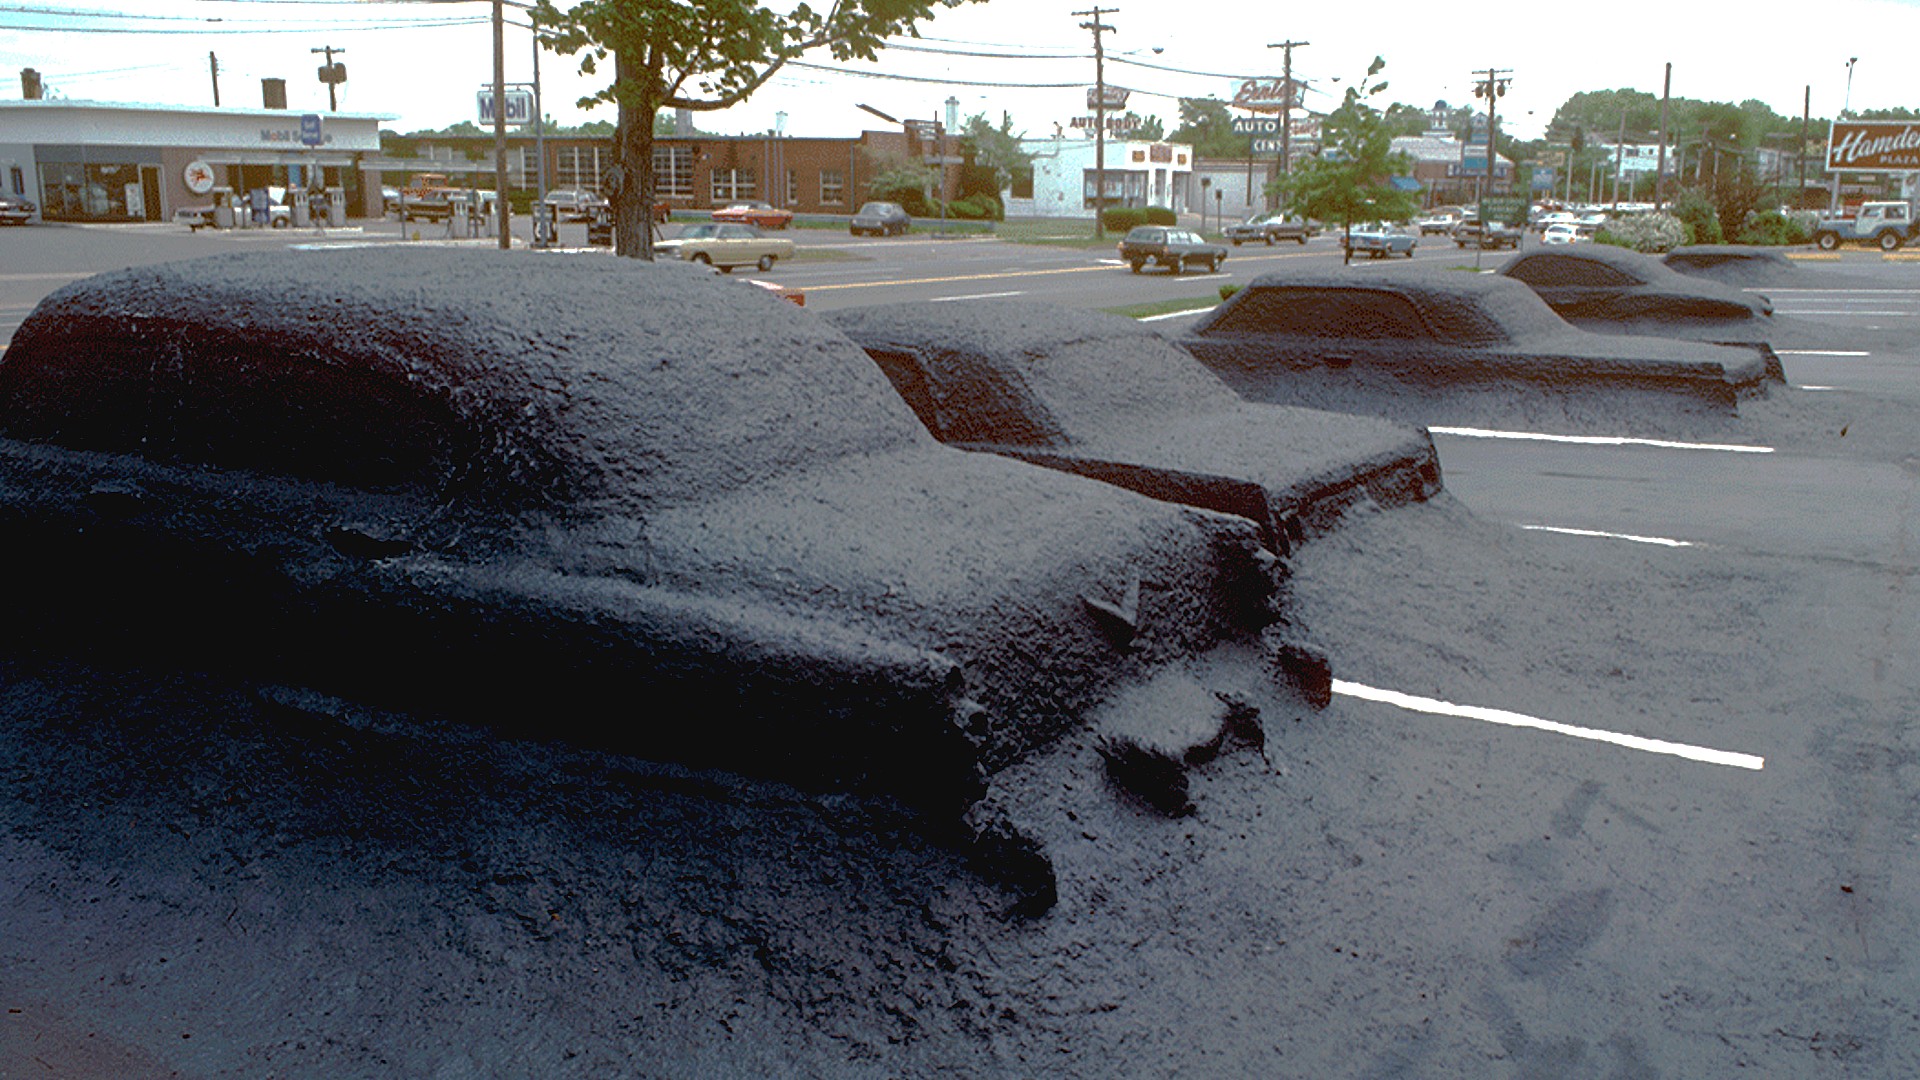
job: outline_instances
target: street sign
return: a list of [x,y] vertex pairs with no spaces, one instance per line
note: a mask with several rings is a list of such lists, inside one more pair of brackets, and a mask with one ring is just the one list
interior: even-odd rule
[[1479,213],[1483,221],[1498,221],[1510,225],[1519,224],[1525,221],[1528,207],[1528,198],[1519,195],[1491,196],[1482,197],[1479,203]]
[[[529,90],[508,88],[504,95],[506,125],[511,126],[522,126],[530,124],[533,110],[532,95]],[[494,123],[493,93],[490,88],[477,92],[479,120],[480,126],[491,127]]]
[[1231,120],[1233,134],[1239,135],[1278,135],[1281,129],[1281,120],[1277,117],[1236,117]]
[[317,114],[303,114],[300,119],[300,140],[303,145],[309,147],[318,147],[323,143],[322,118]]
[[1252,153],[1256,155],[1269,154],[1277,155],[1282,152],[1282,144],[1280,139],[1273,139],[1257,138],[1252,141]]

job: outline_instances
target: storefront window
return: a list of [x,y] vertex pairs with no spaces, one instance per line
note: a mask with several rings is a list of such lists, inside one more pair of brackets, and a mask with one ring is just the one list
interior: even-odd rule
[[131,163],[89,164],[52,162],[40,165],[44,216],[50,220],[125,220],[147,216],[140,167]]

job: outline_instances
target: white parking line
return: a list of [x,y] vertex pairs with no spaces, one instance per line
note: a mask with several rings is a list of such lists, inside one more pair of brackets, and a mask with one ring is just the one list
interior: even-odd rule
[[1572,726],[1510,711],[1463,705],[1384,690],[1336,679],[1332,687],[1334,693],[1389,705],[1415,712],[1472,719],[1507,726],[1535,729],[1705,763],[1759,771],[1764,768],[1764,757],[1718,750],[1596,729]]
[[1539,441],[1587,445],[1618,446],[1641,446],[1674,449],[1700,450],[1739,453],[1774,453],[1772,447],[1738,444],[1693,443],[1626,437],[1562,435],[1457,427],[1430,426],[1430,433],[1472,438]]
[[1693,547],[1693,542],[1658,537],[1562,527],[1539,525],[1522,525],[1521,529],[1529,531],[1543,531],[1560,534],[1585,537],[1617,539],[1653,545],[1673,547]]
[[1863,357],[1873,355],[1869,352],[1861,350],[1790,350],[1782,349],[1775,352],[1779,355],[1817,356],[1840,357]]
[[1898,310],[1816,309],[1777,308],[1775,313],[1785,315],[1850,315],[1873,316],[1902,316],[1914,314],[1914,309]]
[[930,298],[928,302],[951,302],[997,298],[1015,297],[1025,295],[1025,291],[1006,291],[990,293],[940,297]]

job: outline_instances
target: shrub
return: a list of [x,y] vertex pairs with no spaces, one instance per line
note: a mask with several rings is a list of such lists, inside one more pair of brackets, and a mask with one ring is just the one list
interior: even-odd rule
[[1686,226],[1677,216],[1665,213],[1649,213],[1634,215],[1610,221],[1599,230],[1595,241],[1651,253],[1664,252],[1688,242]]
[[1685,225],[1684,244],[1718,244],[1725,241],[1716,205],[1704,194],[1697,190],[1689,189],[1680,193],[1671,204],[1671,213]]
[[1102,211],[1101,219],[1103,228],[1109,231],[1124,232],[1143,224],[1170,226],[1177,224],[1177,217],[1171,209],[1159,207],[1131,208],[1113,207]]
[[1228,300],[1232,296],[1242,287],[1236,284],[1224,284],[1219,287],[1219,294],[1222,301]]
[[1811,238],[1811,229],[1797,219],[1798,215],[1790,216],[1777,209],[1750,214],[1735,241],[1741,244],[1778,246],[1805,243]]
[[997,197],[982,193],[976,193],[969,196],[951,201],[947,205],[947,212],[949,217],[962,220],[1001,220],[1004,216],[1004,211]]

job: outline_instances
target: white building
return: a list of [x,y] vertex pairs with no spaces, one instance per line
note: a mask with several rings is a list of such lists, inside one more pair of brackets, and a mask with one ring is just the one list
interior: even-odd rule
[[[1191,145],[1109,138],[1104,147],[1105,204],[1134,208],[1161,207],[1180,212],[1187,210],[1187,179],[1193,168],[1193,153]],[[1005,198],[1007,215],[1093,219],[1095,212],[1096,170],[1096,143],[1092,139],[1060,137],[1021,140],[1022,149],[1032,156],[1034,182],[1032,198]]]
[[[307,114],[264,108],[212,108],[37,99],[0,101],[0,186],[36,201],[44,219],[78,221],[152,221],[169,219],[178,207],[211,205],[213,190],[225,187],[242,196],[253,188],[305,186],[344,189],[354,214],[363,206],[358,159],[378,152],[381,116],[337,113]],[[378,213],[379,193],[373,192],[372,205]]]

